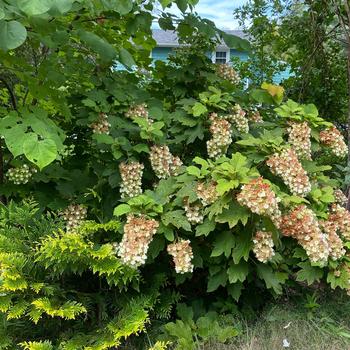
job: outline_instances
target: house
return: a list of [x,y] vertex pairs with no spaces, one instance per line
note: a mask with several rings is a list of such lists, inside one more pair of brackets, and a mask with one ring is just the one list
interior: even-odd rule
[[[152,58],[155,60],[167,61],[167,59],[171,53],[174,49],[180,46],[179,41],[178,43],[176,32],[171,31],[169,30],[153,29],[153,37],[157,43],[157,45],[152,51]],[[215,63],[226,63],[230,61],[232,57],[237,57],[243,60],[247,60],[248,54],[244,52],[229,48],[223,41],[221,44],[217,46],[215,52],[209,54],[211,59]],[[238,36],[244,39],[245,35],[242,30],[230,30],[226,33]]]
[[[180,45],[178,41],[176,32],[168,30],[153,29],[153,37],[157,44],[157,45],[152,51],[151,55],[153,60],[156,61],[157,60],[166,61],[171,53],[175,48],[180,47]],[[248,60],[248,53],[246,52],[230,48],[222,41],[216,48],[215,52],[209,53],[207,54],[211,59],[213,63],[227,63],[234,59],[239,59],[243,61]],[[275,75],[272,83],[279,84],[283,81],[281,80],[288,78],[291,74],[290,69],[286,69],[286,70]],[[237,36],[241,38],[246,38],[246,34],[241,30],[227,30],[226,33],[231,34]],[[248,80],[246,84],[249,84]]]

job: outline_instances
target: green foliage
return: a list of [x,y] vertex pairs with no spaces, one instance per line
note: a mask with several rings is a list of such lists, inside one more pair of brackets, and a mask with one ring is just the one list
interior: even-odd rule
[[[13,33],[17,49],[8,48],[8,38],[2,42],[0,70],[6,72],[0,92],[0,124],[3,177],[0,187],[1,200],[6,203],[0,211],[0,309],[3,320],[0,330],[6,347],[49,348],[69,350],[114,348],[146,331],[150,321],[168,324],[163,328],[181,350],[196,347],[196,338],[204,342],[214,339],[224,342],[238,332],[223,321],[213,309],[222,314],[237,309],[237,302],[246,303],[252,293],[282,294],[285,287],[291,288],[322,281],[334,288],[349,289],[349,258],[343,255],[336,260],[328,259],[323,265],[312,262],[297,240],[287,236],[273,216],[238,198],[243,189],[262,176],[264,185],[278,198],[278,219],[302,203],[315,214],[315,220],[327,220],[342,173],[340,168],[325,166],[321,156],[327,154],[318,134],[331,124],[322,119],[314,105],[297,103],[287,98],[282,87],[266,83],[247,91],[218,75],[217,68],[206,55],[223,39],[238,49],[248,49],[247,41],[228,36],[192,11],[196,1],[161,1],[160,26],[176,29],[182,47],[174,52],[167,62],[150,62],[150,51],[155,45],[150,32],[156,3],[127,0],[116,2],[102,0],[97,2],[80,1],[20,2],[12,7],[6,5],[1,23],[16,20],[28,29],[26,41],[20,46],[18,35]],[[311,192],[299,197],[265,162],[271,155],[290,148],[289,123],[306,121],[311,129],[312,160],[301,160],[300,164],[311,183]],[[28,161],[38,169],[27,184],[16,185],[8,181],[6,174],[10,168],[24,166]],[[275,254],[264,261],[257,253],[256,231],[269,232]],[[229,140],[220,156],[209,160],[207,147],[221,142]],[[180,300],[190,303],[194,298],[198,299],[193,308],[178,305],[179,320],[169,323]],[[135,253],[140,266],[129,266],[125,257]],[[183,16],[177,19],[168,10],[175,2]],[[137,187],[136,195],[130,198],[122,186]],[[240,133],[239,123],[242,117],[249,127],[249,132]],[[249,117],[258,109],[263,121],[258,123]],[[136,164],[140,173],[127,170]],[[346,237],[342,237],[345,248],[349,246]]]

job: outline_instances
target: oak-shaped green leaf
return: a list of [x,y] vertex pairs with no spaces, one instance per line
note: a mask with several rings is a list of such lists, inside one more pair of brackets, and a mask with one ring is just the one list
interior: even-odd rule
[[118,217],[130,212],[131,210],[131,209],[130,205],[126,204],[119,204],[114,210],[113,215]]
[[243,283],[248,274],[249,270],[249,266],[247,262],[243,261],[242,261],[238,264],[231,263],[230,266],[227,271],[228,276],[230,284],[231,283],[235,283],[239,281]]
[[231,253],[232,248],[235,246],[235,238],[232,232],[228,231],[219,234],[217,238],[214,243],[214,248],[212,252],[211,257],[216,257],[222,255],[220,254],[225,254],[226,257],[229,257]]
[[51,139],[38,140],[38,136],[34,133],[30,133],[26,139],[23,144],[23,152],[27,159],[39,167],[40,170],[51,163],[56,159],[57,153],[57,147],[55,142]]
[[27,33],[26,29],[20,22],[16,21],[8,21],[2,20],[0,23],[0,49],[7,51],[18,47],[23,44],[27,37]]

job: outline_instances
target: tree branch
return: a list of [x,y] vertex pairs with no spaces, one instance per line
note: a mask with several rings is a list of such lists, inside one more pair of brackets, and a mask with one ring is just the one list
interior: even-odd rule
[[13,107],[14,110],[17,110],[17,100],[12,88],[8,82],[7,83],[6,79],[0,76],[0,81],[4,84],[10,95],[11,103]]

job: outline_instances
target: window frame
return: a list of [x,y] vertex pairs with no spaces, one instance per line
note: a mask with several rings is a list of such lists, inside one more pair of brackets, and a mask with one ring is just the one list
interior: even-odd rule
[[[230,50],[229,48],[225,49],[221,49],[217,48],[212,54],[212,61],[213,63],[222,64],[228,63],[230,60]],[[226,54],[226,61],[224,62],[216,62],[216,59],[221,59],[216,57],[218,56],[216,56],[218,52],[225,52]]]

